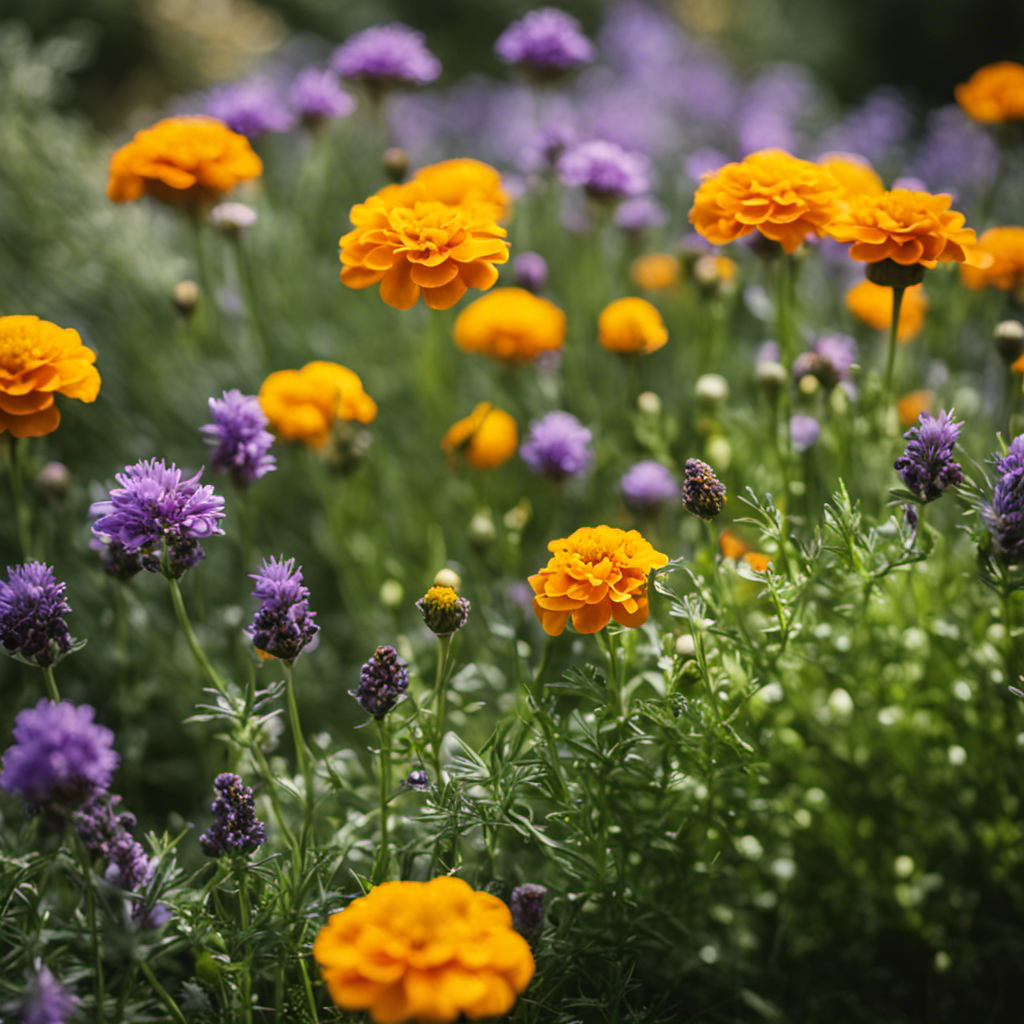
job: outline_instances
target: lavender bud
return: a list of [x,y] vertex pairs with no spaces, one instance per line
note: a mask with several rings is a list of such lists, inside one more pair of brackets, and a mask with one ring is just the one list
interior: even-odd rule
[[514,928],[529,941],[533,942],[538,938],[542,930],[544,921],[544,900],[548,890],[542,885],[527,883],[516,888],[511,894],[509,905]]
[[709,465],[697,459],[688,459],[684,466],[683,503],[688,512],[708,521],[714,520],[722,512],[726,498],[726,488],[717,478]]
[[235,774],[225,773],[218,776],[213,785],[220,794],[211,806],[215,819],[209,830],[198,838],[205,854],[212,857],[233,856],[246,856],[258,849],[266,840],[265,825],[255,816],[255,801],[252,789],[243,785],[241,778]]
[[381,721],[397,703],[399,698],[409,685],[409,674],[405,662],[400,659],[394,647],[388,646],[379,646],[376,650],[372,658],[362,666],[358,688],[349,694],[355,698],[366,713]]

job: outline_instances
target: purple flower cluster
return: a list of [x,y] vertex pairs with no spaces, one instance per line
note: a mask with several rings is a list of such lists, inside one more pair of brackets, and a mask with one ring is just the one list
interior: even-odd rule
[[684,481],[682,491],[683,505],[688,511],[702,519],[709,521],[715,519],[723,510],[726,497],[726,488],[717,478],[710,466],[700,460],[688,459],[684,467]]
[[544,924],[544,900],[547,893],[546,886],[530,883],[526,883],[515,888],[510,896],[509,905],[513,926],[520,934],[531,941],[539,937]]
[[130,833],[137,823],[134,815],[127,812],[116,813],[115,808],[121,797],[102,795],[92,799],[75,815],[75,828],[91,856],[104,858],[107,862],[105,879],[127,891],[138,891],[152,875],[152,865],[143,848]]
[[357,690],[350,692],[366,713],[381,721],[396,704],[409,685],[409,674],[405,663],[398,655],[394,647],[385,645],[377,648],[371,659],[362,666]]
[[655,460],[642,460],[629,468],[621,478],[620,487],[623,498],[626,504],[637,512],[651,514],[655,513],[666,503],[675,501],[679,496],[679,488],[673,473],[666,467]]
[[1005,457],[996,459],[996,467],[999,477],[995,485],[992,501],[982,507],[981,514],[991,536],[995,555],[1001,562],[1011,565],[1024,561],[1024,435],[1019,435],[1011,444]]
[[804,414],[796,414],[791,417],[789,426],[791,443],[794,450],[801,453],[808,451],[818,441],[821,431],[821,425],[817,419],[812,416]]
[[352,114],[356,105],[354,97],[342,87],[334,71],[310,66],[300,71],[293,81],[288,94],[289,103],[307,125],[317,125],[327,120],[344,118]]
[[27,987],[21,1011],[21,1024],[67,1024],[75,1013],[77,1001],[68,989],[59,983],[46,965],[39,965],[35,976]]
[[578,143],[562,153],[557,164],[557,170],[563,182],[570,186],[583,188],[591,197],[601,200],[614,200],[647,192],[650,187],[650,161],[644,154],[625,150],[619,144],[601,139]]
[[516,285],[536,294],[542,291],[548,280],[549,269],[547,262],[543,256],[538,253],[530,251],[525,251],[516,255],[513,261],[513,270]]
[[277,87],[271,79],[262,76],[216,87],[207,95],[205,105],[208,114],[225,122],[232,130],[252,139],[267,134],[289,132],[294,126],[294,116],[280,95]]
[[664,207],[655,199],[646,195],[640,195],[625,200],[618,205],[613,218],[614,224],[628,235],[638,235],[644,231],[664,226],[668,221],[668,216]]
[[210,807],[215,817],[210,829],[198,838],[204,853],[211,857],[234,856],[248,856],[266,842],[266,827],[256,816],[253,790],[243,784],[239,775],[224,773],[216,778],[214,785],[219,795]]
[[94,722],[95,710],[89,705],[76,706],[66,701],[55,704],[43,698],[35,707],[22,710],[15,719],[14,743],[4,754],[0,785],[9,792],[21,795],[31,806],[70,810],[107,791],[119,759],[113,748],[113,732]]
[[42,667],[51,665],[71,649],[73,642],[63,616],[72,610],[64,597],[66,584],[57,582],[52,569],[41,562],[29,562],[22,565],[8,568],[8,582],[0,581],[0,642],[9,651],[18,653],[24,658]]
[[163,460],[144,460],[127,468],[115,477],[121,486],[111,491],[109,500],[92,504],[90,513],[99,517],[92,527],[93,534],[103,545],[121,544],[126,554],[139,553],[143,568],[177,578],[205,556],[199,540],[224,532],[217,523],[223,516],[224,499],[214,494],[212,486],[199,486],[200,472],[186,480],[173,464],[168,467]]
[[311,641],[320,629],[314,622],[315,615],[308,607],[309,590],[302,583],[302,568],[296,568],[294,559],[279,560],[272,557],[263,562],[260,572],[250,576],[257,582],[252,595],[262,602],[249,629],[253,645],[259,650],[288,663],[292,662]]
[[514,65],[539,78],[554,78],[594,60],[596,53],[593,45],[583,33],[577,20],[558,8],[549,7],[533,10],[508,26],[495,43],[494,51],[503,62]]
[[371,27],[352,36],[333,52],[330,66],[344,78],[360,80],[372,90],[379,91],[395,86],[425,85],[437,79],[441,71],[440,61],[426,48],[424,35],[401,22]]
[[589,467],[593,459],[591,448],[592,432],[570,413],[562,411],[552,411],[531,425],[527,439],[520,448],[520,456],[535,473],[557,480],[580,475]]
[[228,474],[235,487],[245,488],[276,468],[276,458],[268,453],[274,441],[273,435],[267,430],[268,422],[255,396],[244,395],[237,389],[223,392],[221,399],[209,398],[209,409],[213,422],[200,428],[208,444],[215,446],[210,460],[214,468]]
[[905,487],[925,503],[936,500],[951,486],[959,486],[963,481],[962,469],[952,458],[953,448],[959,436],[962,424],[954,422],[950,414],[943,410],[937,418],[922,411],[918,424],[903,435],[907,443],[905,453],[895,460],[894,468],[900,475]]
[[857,357],[857,348],[855,340],[848,335],[836,334],[821,337],[815,341],[810,350],[799,355],[793,363],[793,375],[798,379],[810,375],[818,379],[823,387],[830,390],[839,384],[849,382],[851,375],[851,371]]

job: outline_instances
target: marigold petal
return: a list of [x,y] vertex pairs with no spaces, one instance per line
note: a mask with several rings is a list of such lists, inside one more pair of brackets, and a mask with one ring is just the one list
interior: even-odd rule
[[42,411],[53,405],[54,400],[53,393],[48,391],[35,391],[22,395],[9,395],[0,390],[0,410],[14,416],[23,416]]
[[88,366],[80,379],[61,384],[57,389],[62,395],[88,403],[94,402],[98,395],[101,384],[101,376],[93,366]]
[[16,438],[44,436],[56,430],[60,423],[61,415],[58,407],[54,404],[43,410],[23,416],[11,415],[0,410],[0,432],[7,430]]
[[447,284],[460,274],[460,267],[456,262],[450,259],[446,259],[435,265],[417,262],[411,262],[411,277],[415,283],[426,289],[435,289]]
[[540,607],[534,598],[534,610],[545,632],[551,636],[560,636],[564,630],[570,614],[568,611],[549,611]]
[[473,261],[461,264],[460,275],[466,286],[481,290],[486,290],[492,287],[498,279],[499,275],[495,263],[505,263],[505,258],[493,262]]
[[554,596],[540,594],[535,599],[537,606],[547,611],[573,611],[581,607],[584,602],[582,598],[574,598],[570,596]]
[[361,262],[368,269],[372,271],[388,271],[395,263],[397,258],[394,249],[385,245],[380,245],[371,250],[363,256]]
[[404,983],[398,982],[380,988],[369,1009],[372,1017],[376,1024],[398,1024],[411,1018],[411,1007],[405,993]]
[[380,283],[380,294],[383,301],[394,308],[403,310],[411,308],[417,300],[420,294],[420,287],[411,278],[411,268],[408,262],[403,259],[394,264],[384,275]]
[[437,310],[446,310],[460,300],[467,290],[467,284],[458,276],[446,284],[439,287],[430,287],[423,290],[424,301],[431,308]]
[[376,284],[384,277],[385,271],[373,271],[361,266],[344,266],[341,271],[341,281],[348,287],[355,289],[362,289]]
[[647,600],[635,602],[636,606],[635,610],[630,611],[627,605],[620,603],[612,605],[612,615],[617,623],[627,627],[634,628],[641,626],[647,621],[649,614],[649,605]]
[[612,602],[607,600],[597,605],[586,605],[571,614],[574,627],[578,632],[585,634],[596,633],[605,627],[611,619],[612,611]]

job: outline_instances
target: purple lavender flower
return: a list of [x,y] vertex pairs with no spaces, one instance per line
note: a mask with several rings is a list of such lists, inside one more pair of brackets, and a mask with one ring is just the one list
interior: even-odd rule
[[960,485],[963,481],[962,469],[952,458],[953,448],[959,436],[962,424],[954,422],[950,414],[943,410],[936,418],[922,411],[918,424],[904,435],[907,445],[905,453],[894,462],[894,469],[899,473],[906,488],[916,495],[922,503],[928,503],[940,497],[948,487]]
[[925,181],[932,192],[951,192],[956,197],[976,194],[992,180],[997,170],[999,159],[999,150],[990,133],[982,126],[970,120],[958,106],[948,106],[931,112],[927,119],[925,136],[908,169],[908,173]]
[[781,148],[796,154],[801,150],[801,122],[816,110],[819,89],[812,76],[802,67],[795,64],[781,63],[769,67],[750,84],[746,90],[739,108],[736,128],[740,151],[745,154],[771,147]]
[[21,1013],[21,1024],[67,1024],[76,1010],[77,1001],[68,989],[59,983],[46,965],[39,965],[35,976],[27,987]]
[[690,513],[708,521],[715,519],[722,511],[726,498],[726,488],[717,478],[710,466],[700,460],[690,459],[685,463],[682,495],[683,505]]
[[663,226],[668,222],[668,216],[664,207],[651,196],[642,195],[626,199],[617,206],[613,219],[616,226],[628,234],[637,235],[644,231]]
[[441,63],[426,47],[423,34],[398,21],[389,24],[371,27],[352,36],[333,52],[330,63],[333,69],[344,78],[361,80],[371,91],[380,92],[395,86],[425,85],[437,79],[441,71]]
[[556,410],[547,414],[532,424],[527,438],[520,449],[520,455],[534,472],[556,480],[580,475],[590,466],[593,456],[590,446],[592,439],[592,432],[570,413]]
[[527,883],[515,888],[510,896],[509,905],[513,927],[528,940],[532,941],[539,937],[544,921],[544,899],[548,890],[542,885]]
[[15,742],[4,754],[0,785],[9,792],[19,794],[31,805],[71,809],[79,806],[94,796],[107,791],[119,757],[113,750],[113,732],[94,722],[95,710],[89,705],[76,706],[66,701],[56,704],[42,698],[34,708],[25,709],[18,714],[13,732]]
[[809,450],[818,441],[821,431],[821,424],[812,416],[801,414],[796,414],[791,417],[789,426],[791,443],[794,450],[801,453]]
[[653,460],[642,460],[629,468],[621,478],[620,487],[624,501],[631,508],[640,513],[652,514],[658,511],[666,503],[675,501],[679,496],[679,488],[673,473],[662,464]]
[[8,568],[8,582],[0,581],[0,641],[7,650],[13,652],[41,667],[52,665],[72,648],[73,642],[63,616],[72,610],[64,597],[66,584],[57,582],[52,569],[41,562],[29,562],[22,565]]
[[143,848],[128,832],[122,831],[114,836],[109,845],[109,862],[104,876],[107,881],[127,891],[133,892],[138,890],[148,881],[152,874],[152,865]]
[[508,26],[495,43],[494,51],[502,61],[516,66],[538,78],[556,78],[571,70],[593,61],[596,55],[593,44],[583,33],[577,20],[558,8],[548,7],[534,10]]
[[528,251],[517,254],[513,261],[513,271],[516,285],[536,294],[543,290],[548,278],[548,265],[543,256],[535,252]]
[[644,193],[650,189],[650,161],[644,154],[628,151],[613,142],[599,139],[577,144],[566,150],[558,160],[557,170],[564,183],[571,186],[584,188],[591,197],[601,200],[613,200]]
[[275,437],[267,430],[268,422],[256,397],[243,395],[238,389],[223,392],[221,399],[210,398],[208,404],[213,423],[200,428],[208,443],[215,447],[210,460],[215,469],[228,473],[235,487],[245,488],[276,468],[276,458],[268,453]]
[[262,603],[254,618],[249,630],[253,645],[259,650],[288,663],[292,662],[320,629],[314,622],[315,615],[308,607],[309,590],[302,584],[302,568],[295,568],[295,559],[281,560],[273,558],[264,561],[260,573],[250,575],[257,582],[252,596],[260,599]]
[[996,467],[999,477],[995,485],[992,501],[981,508],[982,518],[990,533],[995,556],[1005,564],[1012,565],[1024,561],[1024,435],[1019,435],[1011,444],[1006,456],[996,459]]
[[291,85],[288,96],[289,102],[306,125],[317,125],[326,120],[348,117],[355,109],[356,103],[351,94],[342,87],[334,71],[310,66],[300,71]]
[[397,703],[400,696],[409,686],[409,674],[405,662],[399,657],[394,647],[385,645],[377,648],[371,659],[362,666],[357,690],[350,692],[366,713],[381,721]]
[[246,787],[238,775],[223,773],[216,778],[214,785],[219,794],[211,806],[215,819],[209,830],[198,838],[204,853],[211,857],[234,856],[248,856],[266,842],[265,825],[256,817],[254,793],[250,787]]
[[265,77],[257,77],[248,80],[226,84],[211,90],[206,99],[206,110],[208,114],[225,122],[232,130],[252,139],[266,134],[289,132],[294,126],[294,117],[282,99],[274,82]]
[[838,151],[859,154],[873,166],[882,163],[893,150],[903,142],[912,122],[910,110],[897,92],[887,88],[880,88],[868,95],[861,105],[848,114],[826,133],[820,141],[821,152]]
[[[163,460],[144,460],[127,468],[115,477],[121,486],[111,491],[110,500],[92,504],[89,513],[98,517],[91,530],[100,542],[119,542],[127,553],[139,552],[143,568],[151,572],[164,572],[175,579],[206,556],[199,540],[224,532],[217,523],[223,516],[224,499],[214,494],[212,486],[199,486],[200,472],[184,481],[181,472],[173,463],[169,468]],[[162,564],[164,547],[166,545],[166,565]]]
[[120,796],[102,793],[93,797],[78,810],[74,817],[75,829],[91,856],[109,859],[111,841],[122,832],[129,832],[136,827],[137,821],[134,815],[129,812],[117,812],[116,807],[122,801]]

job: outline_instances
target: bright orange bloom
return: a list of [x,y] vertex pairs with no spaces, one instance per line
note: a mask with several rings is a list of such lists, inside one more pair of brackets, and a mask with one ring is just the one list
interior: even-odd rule
[[476,469],[490,469],[502,464],[514,455],[518,446],[518,430],[516,422],[510,414],[488,402],[480,402],[470,415],[459,420],[450,427],[442,439],[441,445],[446,454],[459,450],[468,464]]
[[898,189],[875,195],[852,196],[845,207],[826,228],[826,233],[839,242],[851,242],[849,257],[872,264],[887,259],[903,266],[918,265],[931,269],[939,262],[965,262],[976,241],[975,231],[964,227],[965,215],[949,209],[953,199],[949,195]]
[[884,182],[865,159],[856,154],[840,152],[830,152],[819,157],[817,163],[831,174],[839,182],[847,196],[860,195],[877,195],[885,191]]
[[811,162],[798,159],[783,151],[770,149],[751,154],[740,162],[727,164],[716,171],[704,175],[688,217],[699,234],[714,244],[724,244],[757,230],[768,239],[778,242],[787,253],[794,253],[808,233],[820,233],[838,211],[843,188],[828,171]]
[[976,291],[988,286],[1007,291],[1020,291],[1024,285],[1024,227],[992,227],[980,236],[975,250],[992,258],[987,267],[961,265],[960,270],[961,281],[968,288]]
[[918,424],[921,413],[926,411],[930,412],[934,409],[935,394],[928,390],[916,390],[905,395],[897,401],[897,411],[900,424],[906,428]]
[[497,288],[465,307],[456,318],[453,331],[455,342],[463,351],[480,353],[496,359],[513,362],[526,362],[535,359],[541,352],[561,349],[566,335],[566,314],[552,302],[520,288]]
[[660,291],[670,288],[679,281],[680,271],[679,260],[674,255],[667,253],[650,253],[638,257],[633,260],[630,267],[630,278],[637,287],[645,291]]
[[[846,306],[853,314],[873,328],[886,331],[892,322],[893,289],[864,280],[853,287],[846,293]],[[928,301],[920,284],[905,288],[903,296],[897,329],[897,339],[901,342],[908,342],[919,333],[923,326],[928,305]]]
[[32,315],[0,316],[0,432],[9,431],[16,438],[43,436],[57,429],[61,416],[53,397],[57,393],[89,403],[96,399],[100,386],[100,377],[94,366],[96,356],[92,350],[83,345],[77,330],[63,328]]
[[743,555],[744,562],[755,572],[764,572],[768,570],[772,564],[772,560],[770,556],[761,552],[751,551]]
[[504,187],[500,172],[486,163],[470,158],[456,158],[424,166],[414,173],[412,182],[424,192],[423,198],[442,202],[450,206],[460,206],[470,204],[481,204],[491,207],[495,220],[502,220],[509,211],[510,199]]
[[772,562],[771,556],[752,550],[732,529],[723,529],[719,537],[719,546],[723,557],[736,561],[742,560],[753,570],[759,572],[765,572]]
[[307,364],[300,370],[284,370],[271,373],[262,384],[258,396],[260,406],[278,437],[288,441],[302,441],[312,448],[319,448],[326,444],[333,425],[337,419],[370,423],[377,415],[377,404],[365,393],[359,376],[345,367],[332,362],[315,361]]
[[647,300],[634,297],[616,299],[604,308],[598,317],[598,332],[600,344],[610,351],[632,355],[646,355],[663,347],[668,339],[668,333],[659,311]]
[[214,201],[241,182],[258,177],[262,172],[262,162],[245,137],[232,131],[222,122],[214,118],[195,116],[166,118],[137,133],[131,141],[116,151],[111,158],[106,194],[114,203],[136,200],[145,193],[170,204],[195,206]]
[[649,571],[667,565],[668,557],[657,551],[635,530],[626,531],[606,526],[580,528],[568,537],[551,541],[547,547],[553,554],[546,567],[528,579],[535,593],[533,608],[546,633],[555,637],[562,633],[571,615],[574,628],[581,633],[596,633],[605,627],[612,618],[623,626],[636,627],[645,624],[649,613],[647,583]]
[[375,1024],[450,1024],[465,1015],[468,1019],[497,1018],[507,1014],[534,974],[535,966],[528,942],[514,930],[508,907],[493,894],[476,891],[461,879],[444,875],[427,882],[385,881],[332,916],[314,941],[313,952],[333,1001],[347,1011],[367,1010]]
[[1010,61],[1004,61],[985,66],[974,72],[967,82],[956,86],[954,94],[959,106],[974,120],[985,123],[995,123],[1024,120],[1024,66]]

